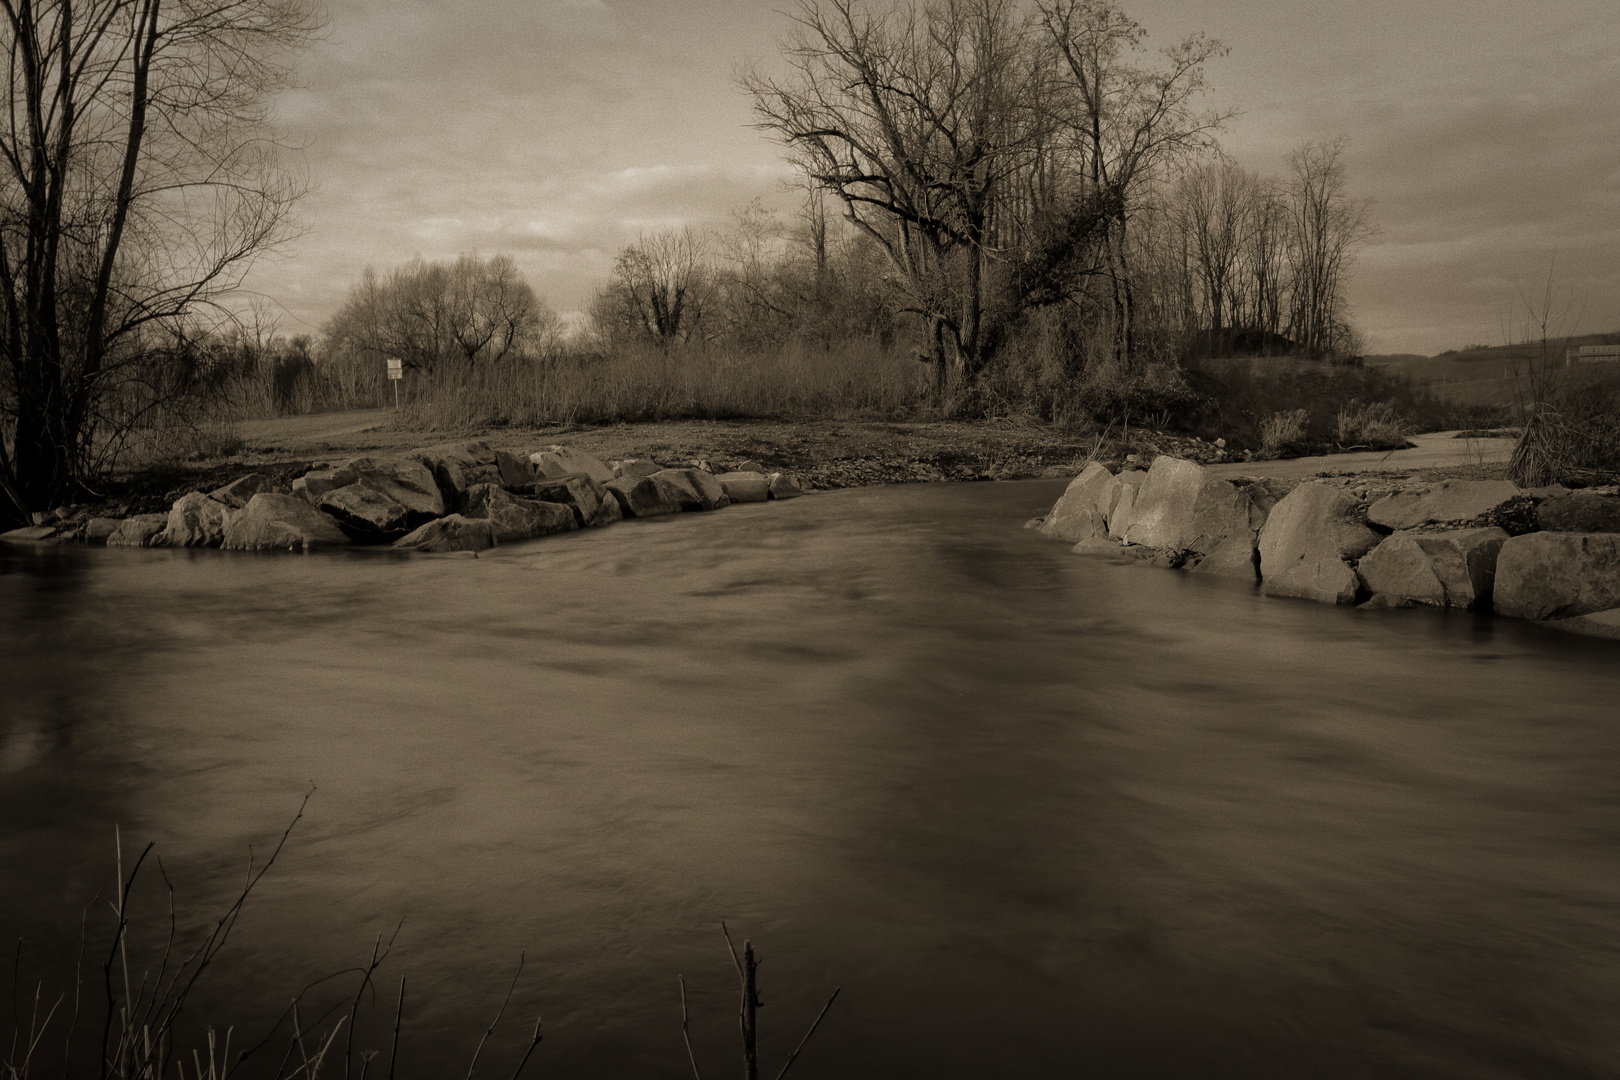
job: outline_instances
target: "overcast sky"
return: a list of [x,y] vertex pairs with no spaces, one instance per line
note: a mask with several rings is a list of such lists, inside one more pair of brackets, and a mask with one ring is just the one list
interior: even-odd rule
[[[281,121],[305,151],[315,190],[300,207],[306,234],[254,271],[249,284],[283,309],[282,333],[316,331],[366,265],[385,270],[414,257],[509,253],[558,312],[578,311],[609,270],[614,252],[642,231],[672,225],[718,226],[756,195],[781,210],[794,205],[777,147],[751,128],[749,106],[731,78],[738,64],[775,58],[791,0],[328,0],[329,33],[304,59],[303,87],[281,100]],[[1570,332],[1620,331],[1620,0],[1127,0],[1126,11],[1147,28],[1154,49],[1199,29],[1228,43],[1231,53],[1210,67],[1211,104],[1241,110],[1222,142],[1245,167],[1281,173],[1288,151],[1305,140],[1345,136],[1352,193],[1372,200],[1379,238],[1361,252],[1349,289],[1353,318],[1376,352],[1422,352],[1503,341],[1505,322],[1521,323],[1518,295],[1542,288],[1554,256]]]

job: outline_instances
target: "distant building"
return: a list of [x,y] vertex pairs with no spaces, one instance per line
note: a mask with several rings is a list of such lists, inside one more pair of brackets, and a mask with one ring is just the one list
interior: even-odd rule
[[1585,363],[1620,362],[1620,344],[1608,344],[1606,345],[1587,345],[1568,351],[1566,355],[1566,364]]

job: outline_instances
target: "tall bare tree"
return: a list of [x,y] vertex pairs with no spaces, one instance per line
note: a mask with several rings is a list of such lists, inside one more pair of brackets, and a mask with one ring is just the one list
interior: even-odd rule
[[714,277],[706,261],[707,242],[689,226],[643,235],[618,253],[611,281],[596,302],[593,317],[600,325],[599,330],[609,335],[626,332],[664,347],[701,340]]
[[992,218],[998,191],[1029,165],[1042,143],[1046,114],[1035,107],[1044,73],[1029,46],[1027,27],[1014,0],[906,0],[876,12],[853,0],[800,0],[797,38],[785,48],[790,72],[783,79],[747,72],[741,82],[752,93],[759,127],[777,136],[812,182],[841,200],[848,220],[882,247],[910,296],[909,309],[927,321],[930,356],[943,383],[951,372],[971,379],[987,360],[985,327]]
[[1293,287],[1290,335],[1307,355],[1320,356],[1332,354],[1345,344],[1345,314],[1343,310],[1342,279],[1354,247],[1372,235],[1367,204],[1348,195],[1342,139],[1307,143],[1289,157],[1291,175],[1287,190],[1287,203],[1292,233],[1288,250]]
[[304,188],[299,176],[283,166],[269,111],[270,96],[288,80],[293,53],[319,29],[311,0],[0,0],[0,40],[7,55],[8,78],[0,123],[0,455],[0,488],[23,513],[68,498],[93,475],[109,427],[140,422],[139,411],[128,408],[129,372],[150,361],[158,331],[230,292],[256,256],[288,234],[289,210]]
[[1161,51],[1161,65],[1153,68],[1138,66],[1134,58],[1142,51],[1147,32],[1111,0],[1035,0],[1039,18],[1064,78],[1063,121],[1074,141],[1088,188],[1114,207],[1108,235],[1108,270],[1118,355],[1129,363],[1134,354],[1137,320],[1128,231],[1132,219],[1155,186],[1167,179],[1171,166],[1189,154],[1215,148],[1215,135],[1231,113],[1197,107],[1205,87],[1204,64],[1228,51],[1221,42],[1197,34]]

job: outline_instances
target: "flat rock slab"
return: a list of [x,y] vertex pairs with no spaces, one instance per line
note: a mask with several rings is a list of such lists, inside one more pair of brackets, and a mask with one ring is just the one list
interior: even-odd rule
[[124,519],[105,541],[108,546],[133,547],[153,547],[153,540],[167,529],[169,514],[146,514]]
[[210,492],[208,496],[232,509],[241,509],[256,494],[275,490],[275,482],[263,474],[253,473],[237,479]]
[[[385,497],[387,504],[402,508],[405,528],[413,528],[443,514],[449,508],[443,496],[446,486],[422,457],[368,457],[352,459],[337,466],[311,471],[292,483],[293,492],[318,508],[329,494],[343,488],[363,486]],[[356,508],[373,502],[380,508],[386,503],[351,493],[342,504]],[[445,476],[464,486],[468,474],[452,462]],[[381,511],[366,511],[366,519],[376,518]],[[494,466],[477,466],[486,471]]]
[[0,542],[19,544],[30,544],[53,541],[57,533],[56,525],[38,525],[24,527],[0,533]]
[[1394,530],[1399,530],[1436,522],[1471,521],[1523,493],[1509,481],[1465,481],[1455,480],[1398,491],[1375,502],[1368,509],[1367,519],[1370,523]]
[[319,498],[318,509],[332,517],[353,537],[360,540],[380,541],[397,539],[423,523],[421,517],[383,491],[363,483],[356,483],[326,492]]
[[1562,532],[1605,533],[1620,533],[1620,496],[1574,494],[1547,499],[1536,507],[1536,521],[1542,530]]
[[217,547],[222,544],[227,515],[232,512],[224,503],[199,492],[193,492],[184,496],[173,504],[167,519],[164,531],[152,540],[152,547]]
[[1620,607],[1569,618],[1550,621],[1547,625],[1566,631],[1592,636],[1620,640]]
[[350,541],[334,519],[297,497],[264,491],[253,496],[243,509],[231,513],[225,523],[222,547],[233,550],[310,550],[322,547],[347,545]]
[[663,470],[666,466],[652,459],[646,458],[636,458],[613,461],[610,466],[614,478],[648,476],[652,475]]
[[1363,586],[1371,592],[1438,607],[1473,607],[1483,605],[1492,594],[1497,556],[1509,534],[1498,527],[1422,533],[1400,532],[1386,538],[1361,561],[1358,568]]
[[1494,604],[1499,614],[1530,619],[1567,619],[1620,607],[1620,533],[1537,532],[1510,538],[1502,546],[1497,559]]
[[1379,543],[1381,537],[1354,518],[1360,503],[1339,488],[1317,483],[1302,483],[1274,506],[1258,538],[1262,590],[1269,595],[1303,598],[1332,603],[1351,603],[1355,598],[1360,583],[1348,560],[1359,558]]
[[495,525],[487,519],[469,519],[457,513],[429,522],[396,542],[393,546],[401,549],[440,553],[449,552],[476,552],[495,547]]
[[590,454],[565,446],[553,445],[531,454],[529,460],[540,476],[557,477],[578,473],[584,473],[600,484],[615,479],[615,471]]

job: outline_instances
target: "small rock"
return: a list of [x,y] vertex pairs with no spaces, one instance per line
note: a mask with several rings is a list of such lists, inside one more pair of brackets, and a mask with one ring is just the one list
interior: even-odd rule
[[769,478],[769,494],[772,499],[785,499],[797,497],[805,493],[795,478],[782,473],[770,473]]
[[766,469],[757,462],[751,460],[747,460],[734,465],[730,471],[735,472],[749,472],[762,474],[766,473]]
[[650,458],[635,458],[616,461],[612,463],[612,470],[614,478],[649,476],[663,470],[666,467]]

